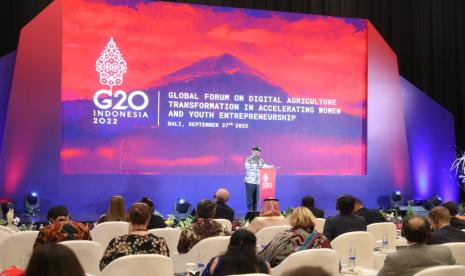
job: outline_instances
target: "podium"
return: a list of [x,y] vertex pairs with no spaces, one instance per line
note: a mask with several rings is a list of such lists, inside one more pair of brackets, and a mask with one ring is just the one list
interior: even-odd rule
[[263,167],[259,169],[260,176],[260,180],[259,187],[257,193],[258,200],[259,204],[256,205],[260,206],[260,210],[262,208],[263,200],[267,198],[275,198],[275,187],[276,171],[276,167]]

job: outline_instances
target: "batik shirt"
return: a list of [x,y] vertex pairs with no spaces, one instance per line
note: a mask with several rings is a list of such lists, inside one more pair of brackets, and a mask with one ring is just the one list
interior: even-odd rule
[[263,159],[258,156],[254,156],[252,155],[246,158],[244,165],[246,170],[245,182],[251,184],[259,184],[259,169],[264,166],[266,166]]
[[91,240],[91,238],[88,227],[81,223],[68,220],[61,220],[63,221],[58,221],[50,225],[44,227],[40,229],[37,237],[33,246],[33,250],[35,250],[44,244],[49,243],[57,243],[62,241],[71,240]]
[[116,259],[125,256],[139,254],[157,254],[164,255],[169,257],[169,250],[166,242],[164,238],[156,236],[152,234],[142,235],[129,234],[117,237],[111,240],[108,246],[105,251],[104,255],[100,262],[100,268],[101,270],[111,262]]
[[178,245],[178,252],[182,254],[182,253],[186,253],[197,243],[201,240],[209,237],[220,236],[227,236],[231,234],[229,230],[222,227],[222,225],[212,219],[205,219],[199,218],[199,219],[184,229],[181,234]]

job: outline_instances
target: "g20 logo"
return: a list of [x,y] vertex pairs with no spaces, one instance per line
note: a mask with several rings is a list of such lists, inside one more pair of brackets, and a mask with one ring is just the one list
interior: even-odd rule
[[149,105],[149,99],[147,95],[144,91],[137,90],[130,93],[120,90],[113,91],[113,87],[123,84],[123,76],[127,71],[127,65],[122,55],[115,42],[111,37],[109,41],[96,62],[96,70],[99,74],[100,84],[105,85],[110,87],[110,89],[102,89],[97,91],[93,97],[93,102],[97,109],[93,111],[94,116],[93,121],[94,124],[109,124],[111,125],[118,124],[118,118],[148,118],[147,112],[143,111]]
[[[96,107],[103,110],[111,109],[116,110],[127,110],[129,106],[129,108],[136,111],[140,111],[145,109],[149,103],[148,95],[144,92],[139,90],[131,92],[128,96],[123,90],[118,90],[113,94],[111,90],[101,89],[94,94],[93,101]],[[142,101],[135,101],[135,98],[140,98]],[[104,95],[108,96],[102,99],[103,98],[100,97]]]

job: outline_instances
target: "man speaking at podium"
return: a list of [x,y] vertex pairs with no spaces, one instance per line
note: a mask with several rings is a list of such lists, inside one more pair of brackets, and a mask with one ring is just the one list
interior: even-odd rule
[[244,165],[246,170],[245,182],[246,188],[246,195],[247,205],[248,211],[257,211],[257,199],[258,187],[260,183],[260,173],[259,169],[262,167],[272,167],[266,164],[260,156],[261,152],[261,148],[258,146],[254,146],[252,149],[252,154],[246,158]]

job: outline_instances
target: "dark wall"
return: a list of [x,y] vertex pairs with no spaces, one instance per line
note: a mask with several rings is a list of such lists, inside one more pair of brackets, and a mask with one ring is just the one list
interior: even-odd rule
[[[186,0],[181,2],[285,11],[352,17],[368,18],[374,25],[398,56],[400,74],[445,107],[455,115],[455,122],[457,143],[461,148],[465,148],[465,128],[461,128],[465,123],[465,66],[465,1],[461,0],[316,0],[215,0]],[[0,16],[3,20],[0,31],[1,38],[0,57],[17,48],[19,29],[53,0],[2,0],[0,4]]]

